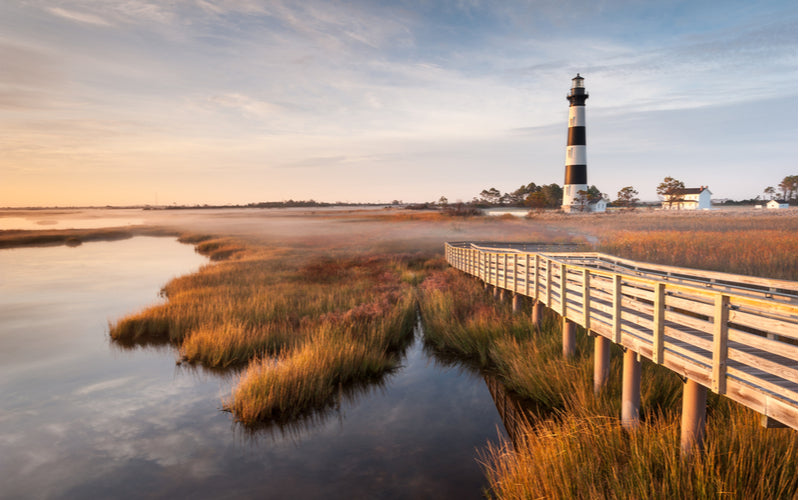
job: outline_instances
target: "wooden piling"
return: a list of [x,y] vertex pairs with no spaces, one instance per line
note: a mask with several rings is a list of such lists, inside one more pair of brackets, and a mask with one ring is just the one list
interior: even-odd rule
[[609,376],[610,356],[610,340],[600,335],[595,335],[594,342],[594,391],[595,395],[599,395],[606,384]]
[[564,317],[562,321],[562,352],[565,359],[575,355],[576,343],[576,324],[570,321]]
[[707,392],[707,388],[696,382],[688,378],[684,384],[682,400],[681,439],[681,456],[688,457],[697,452],[702,453],[705,433]]
[[512,311],[515,313],[520,311],[521,310],[522,300],[522,295],[518,294],[519,293],[514,293],[512,299]]
[[544,305],[539,300],[534,300],[533,303],[531,315],[531,320],[534,325],[539,326],[542,320],[544,309]]
[[631,429],[637,427],[639,423],[639,416],[641,396],[641,363],[636,352],[631,349],[627,349],[624,354],[623,367],[622,400],[622,410],[621,415],[622,425],[626,428]]

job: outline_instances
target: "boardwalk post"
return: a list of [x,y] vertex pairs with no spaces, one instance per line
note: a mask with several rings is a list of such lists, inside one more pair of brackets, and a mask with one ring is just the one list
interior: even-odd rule
[[[533,290],[532,294],[533,302],[531,314],[531,320],[533,324],[537,326],[541,324],[543,309],[543,305],[540,299],[539,292],[540,270],[539,268],[540,264],[540,255],[536,254],[534,257],[534,267]],[[529,276],[525,279],[529,281]]]
[[567,296],[567,268],[566,264],[561,264],[560,269],[560,285],[559,289],[560,295],[560,306],[561,316],[566,319],[567,315],[567,303],[568,305]]
[[515,296],[518,292],[517,284],[518,278],[518,267],[517,269],[518,261],[518,254],[515,253],[513,256],[513,261],[512,284],[512,292]]
[[602,335],[595,335],[594,342],[594,394],[599,396],[609,377],[610,353],[610,340]]
[[631,429],[637,427],[639,423],[639,415],[641,395],[640,393],[641,381],[641,363],[636,352],[629,348],[625,351],[623,363],[622,404],[622,410],[621,414],[622,424],[625,428]]
[[504,253],[503,256],[503,290],[508,289],[508,253]]
[[664,317],[665,307],[664,303],[665,295],[665,283],[657,283],[654,290],[653,335],[653,361],[657,364],[663,364],[664,346]]
[[513,293],[512,300],[512,311],[515,313],[520,311],[522,302],[522,295],[517,293]]
[[726,371],[728,351],[728,325],[730,297],[726,295],[720,294],[715,299],[714,331],[712,359],[712,390],[719,394],[726,394]]
[[707,388],[696,382],[688,378],[684,384],[682,402],[681,435],[681,455],[684,457],[689,457],[696,451],[702,453],[705,432],[706,412]]
[[552,288],[553,284],[552,277],[552,264],[550,260],[546,260],[547,271],[546,272],[546,286],[545,290],[546,296],[546,304],[548,308],[552,308]]
[[533,303],[531,315],[531,320],[534,325],[538,326],[541,324],[543,313],[544,305],[539,301],[534,299]]
[[590,289],[590,278],[589,269],[582,269],[583,287],[583,315],[584,327],[587,334],[590,334],[591,327],[590,322],[590,306],[591,302]]
[[613,306],[612,317],[612,339],[614,343],[619,344],[621,343],[621,312],[622,306],[621,283],[621,276],[618,274],[614,274],[613,279],[613,301],[612,308]]
[[531,296],[530,283],[530,254],[526,254],[524,277],[525,295],[527,296]]
[[562,353],[564,358],[568,358],[574,356],[576,347],[576,325],[574,322],[570,321],[564,316],[562,319]]

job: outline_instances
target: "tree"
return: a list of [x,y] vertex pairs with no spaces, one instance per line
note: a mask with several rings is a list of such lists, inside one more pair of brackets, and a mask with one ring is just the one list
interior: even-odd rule
[[563,195],[563,189],[559,184],[553,183],[549,185],[542,186],[542,190],[544,194],[547,201],[547,206],[553,208],[557,208],[561,206]]
[[640,193],[631,186],[627,186],[620,189],[617,194],[617,198],[614,203],[618,206],[624,208],[629,209],[633,209],[635,204],[639,201],[639,197],[635,197]]
[[764,196],[766,200],[773,200],[775,199],[776,191],[774,187],[770,186],[768,186],[768,187],[764,189]]
[[530,183],[527,185],[522,185],[516,190],[512,192],[505,195],[507,199],[508,204],[517,206],[521,206],[525,204],[527,199],[530,194],[541,189],[534,183]]
[[589,198],[590,194],[587,187],[587,190],[578,190],[575,197],[574,201],[574,205],[577,205],[579,211],[583,212],[587,210],[589,202]]
[[442,207],[446,207],[448,204],[448,200],[445,196],[441,196],[438,201],[438,205]]
[[525,205],[532,208],[541,209],[545,208],[547,205],[547,198],[543,190],[537,190],[539,191],[532,192],[526,197],[525,201]]
[[497,204],[500,200],[502,194],[495,188],[493,187],[488,190],[484,190],[480,192],[481,201],[488,204],[493,205]]
[[793,175],[791,176],[786,176],[781,182],[778,186],[783,194],[783,199],[787,201],[793,200],[797,198],[798,186],[798,175]]
[[663,197],[664,201],[666,201],[669,208],[672,208],[672,204],[683,201],[685,186],[683,182],[668,176],[657,186],[657,194]]
[[602,199],[607,199],[607,195],[601,192],[595,185],[591,185],[586,189],[587,197],[589,203],[593,203],[601,200]]

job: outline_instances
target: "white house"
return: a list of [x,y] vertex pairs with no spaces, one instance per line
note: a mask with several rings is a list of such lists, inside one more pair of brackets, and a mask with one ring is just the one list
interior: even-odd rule
[[662,202],[662,209],[683,210],[688,210],[711,209],[711,193],[707,186],[702,186],[699,188],[685,188],[675,195],[666,197]]
[[589,212],[596,212],[600,213],[606,211],[607,204],[606,200],[602,199],[602,198],[594,202],[589,203],[587,208]]
[[788,202],[781,200],[770,200],[766,205],[767,210],[768,209],[780,209],[789,208],[789,206]]

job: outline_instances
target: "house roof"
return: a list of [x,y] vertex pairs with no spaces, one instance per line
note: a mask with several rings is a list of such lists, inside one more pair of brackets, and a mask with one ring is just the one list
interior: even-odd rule
[[679,194],[687,195],[688,194],[699,194],[708,189],[708,187],[706,186],[702,186],[698,188],[685,188],[679,191]]

